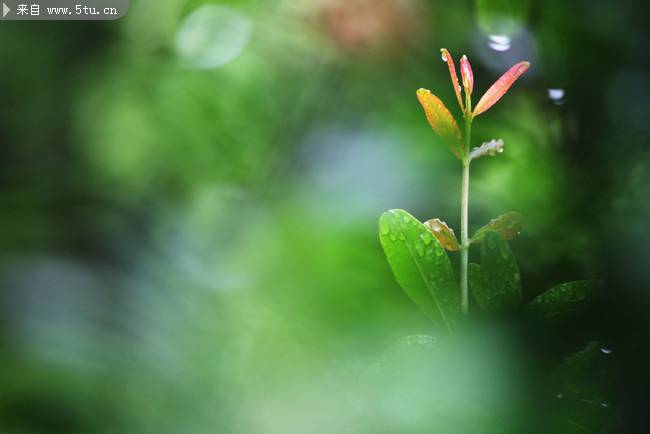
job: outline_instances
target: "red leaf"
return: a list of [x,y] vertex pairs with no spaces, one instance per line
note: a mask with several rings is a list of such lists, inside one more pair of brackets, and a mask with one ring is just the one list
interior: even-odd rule
[[447,63],[452,83],[457,99],[462,111],[464,112],[464,105],[462,101],[461,93],[461,89],[456,71],[455,66],[453,59],[447,49],[443,48],[441,50],[442,56],[442,60]]
[[473,112],[473,116],[477,116],[487,110],[497,102],[507,91],[510,87],[530,66],[529,62],[520,62],[513,66],[494,83],[480,99]]
[[471,66],[466,56],[463,54],[460,64],[462,80],[466,95],[471,95],[473,90],[473,85],[474,81]]
[[463,153],[463,149],[461,133],[453,116],[439,98],[426,89],[418,89],[417,96],[425,112],[428,121],[433,129],[447,144],[454,155],[462,160]]

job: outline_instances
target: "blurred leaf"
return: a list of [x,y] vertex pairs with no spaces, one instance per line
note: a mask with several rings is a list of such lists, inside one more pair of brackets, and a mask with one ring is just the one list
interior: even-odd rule
[[465,110],[461,94],[461,89],[456,71],[454,62],[452,57],[448,50],[444,48],[441,49],[442,56],[442,60],[447,63],[455,94],[462,112]]
[[474,296],[481,309],[485,311],[503,311],[512,310],[518,307],[521,301],[521,281],[518,266],[515,258],[506,242],[498,233],[490,231],[484,234],[485,241],[481,247],[481,264],[480,268],[481,284],[478,291],[475,291]]
[[549,432],[560,433],[606,432],[603,429],[611,415],[614,378],[613,380],[614,368],[611,350],[594,341],[587,344],[585,348],[567,357],[552,371],[549,381],[553,402],[549,416],[551,427]]
[[523,226],[523,219],[521,214],[517,212],[507,212],[493,219],[475,232],[471,239],[471,243],[482,242],[487,232],[496,232],[503,238],[506,240],[514,239],[520,232]]
[[460,245],[454,233],[453,229],[449,228],[447,224],[439,219],[435,218],[436,219],[431,219],[425,222],[424,225],[431,230],[431,231],[436,238],[445,249],[451,251],[456,251],[460,250]]
[[389,357],[396,354],[401,354],[405,352],[428,350],[434,348],[439,343],[439,339],[437,337],[429,335],[408,335],[399,338],[388,347],[383,355]]
[[568,313],[576,311],[583,302],[588,299],[594,294],[601,282],[597,280],[583,280],[579,281],[567,282],[553,287],[534,298],[526,307],[526,310],[541,318],[547,318],[559,316]]
[[503,152],[504,143],[502,139],[494,140],[486,142],[484,142],[481,146],[473,148],[470,154],[470,160],[474,160],[486,156],[495,156]]
[[458,158],[462,160],[463,152],[463,147],[461,133],[453,116],[439,98],[426,89],[418,89],[417,96],[425,112],[427,120],[433,129],[445,142],[449,147],[452,153]]
[[475,9],[479,26],[484,32],[490,35],[508,36],[513,37],[526,25],[531,7],[531,0],[520,0],[516,1],[508,0],[476,0]]
[[479,264],[473,263],[468,263],[468,284],[470,293],[476,298],[474,294],[482,292],[481,273],[481,268]]
[[492,106],[504,95],[511,86],[530,66],[529,62],[520,62],[513,66],[496,81],[481,98],[477,104],[473,112],[473,116],[475,117],[489,109]]
[[460,312],[460,303],[458,287],[454,277],[450,262],[444,249],[431,233],[429,229],[407,212],[403,210],[391,210],[382,214],[379,221],[380,240],[388,261],[397,280],[403,289],[408,295],[436,325],[442,326],[451,332]]

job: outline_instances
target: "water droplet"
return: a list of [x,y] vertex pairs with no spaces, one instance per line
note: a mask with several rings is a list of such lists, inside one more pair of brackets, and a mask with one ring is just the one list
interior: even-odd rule
[[557,400],[558,399],[563,399],[563,394],[559,393],[556,395]]
[[422,244],[418,242],[418,243],[415,244],[415,249],[419,257],[424,257],[424,248]]
[[390,231],[390,227],[387,223],[383,222],[382,222],[380,226],[381,234],[384,235],[388,235]]
[[436,256],[439,256],[437,257],[443,256],[444,252],[443,252],[442,248],[435,248],[435,252]]
[[612,353],[612,350],[610,348],[602,347],[600,350],[602,354],[608,355]]
[[409,221],[409,217],[407,216],[403,216],[403,221],[406,223],[410,222]]
[[397,239],[397,237],[393,234],[390,235],[390,240],[392,241],[396,241]]
[[428,246],[431,242],[432,241],[432,237],[430,233],[428,231],[421,234],[421,238],[424,243],[424,244]]
[[506,51],[510,49],[512,45],[512,41],[509,36],[505,35],[491,34],[493,35],[488,35],[488,46],[492,49],[496,51],[502,52]]
[[603,402],[599,405],[601,405],[601,407],[606,408],[610,407],[609,406],[607,403]]
[[560,88],[550,88],[546,90],[549,98],[553,103],[557,105],[561,105],[565,103],[565,90]]
[[447,57],[445,53],[446,52],[441,52],[441,58],[443,62],[447,62]]
[[402,241],[404,241],[406,238],[404,234],[405,233],[400,233],[399,238]]
[[500,250],[500,254],[503,259],[508,259],[508,252],[505,246],[501,246],[503,247]]

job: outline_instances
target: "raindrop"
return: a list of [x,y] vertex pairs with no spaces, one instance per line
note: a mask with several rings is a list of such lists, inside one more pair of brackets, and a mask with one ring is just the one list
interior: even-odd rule
[[606,408],[610,407],[609,406],[607,403],[603,402],[599,405],[601,405],[601,407]]
[[442,52],[441,54],[441,58],[443,62],[447,62],[447,58],[445,52]]
[[565,93],[564,89],[558,88],[550,88],[548,89],[547,90],[548,98],[556,105],[563,105],[565,102]]
[[488,46],[492,49],[496,51],[502,52],[506,51],[510,49],[512,44],[512,41],[510,37],[506,35],[500,35],[494,34],[488,36]]
[[421,234],[421,238],[424,243],[424,244],[428,246],[431,242],[432,241],[432,237],[428,231]]
[[399,238],[402,241],[404,241],[406,238],[404,234],[405,233],[400,233]]
[[563,395],[562,393],[558,393],[556,396],[557,399],[563,399]]
[[422,244],[418,242],[418,243],[415,244],[415,249],[419,257],[424,257],[424,248]]
[[403,216],[403,220],[406,224],[407,223],[409,222],[409,218],[407,216]]
[[602,347],[600,350],[602,354],[608,355],[612,353],[612,350],[610,348]]
[[443,251],[441,248],[436,248],[435,251],[436,256],[440,257],[441,256],[442,256],[444,252]]
[[392,241],[396,241],[397,239],[397,237],[393,234],[390,235],[390,240]]
[[390,228],[388,224],[384,222],[383,221],[380,228],[382,235],[388,235],[390,231]]

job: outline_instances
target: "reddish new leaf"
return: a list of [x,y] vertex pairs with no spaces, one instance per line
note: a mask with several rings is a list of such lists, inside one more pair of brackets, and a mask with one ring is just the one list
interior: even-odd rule
[[493,219],[475,232],[471,239],[471,243],[482,242],[487,232],[497,232],[503,239],[508,240],[514,239],[520,232],[523,226],[523,217],[517,212],[508,212]]
[[463,55],[460,64],[462,81],[466,96],[472,94],[473,90],[473,82],[474,84],[473,74],[470,63],[465,55]]
[[425,112],[427,120],[433,129],[447,144],[452,152],[457,158],[462,159],[463,151],[462,139],[460,131],[454,118],[439,98],[426,89],[418,89],[417,96]]
[[453,59],[447,49],[443,48],[441,50],[442,56],[442,60],[447,63],[452,83],[461,111],[465,110],[461,95],[461,89],[456,71],[455,66]]
[[424,224],[433,234],[439,242],[446,250],[453,251],[458,251],[461,247],[454,233],[453,229],[449,228],[447,224],[439,219],[431,219],[425,222]]
[[507,91],[511,86],[530,66],[529,62],[523,62],[518,63],[512,67],[495,82],[480,99],[473,112],[474,117],[486,111],[498,101]]

